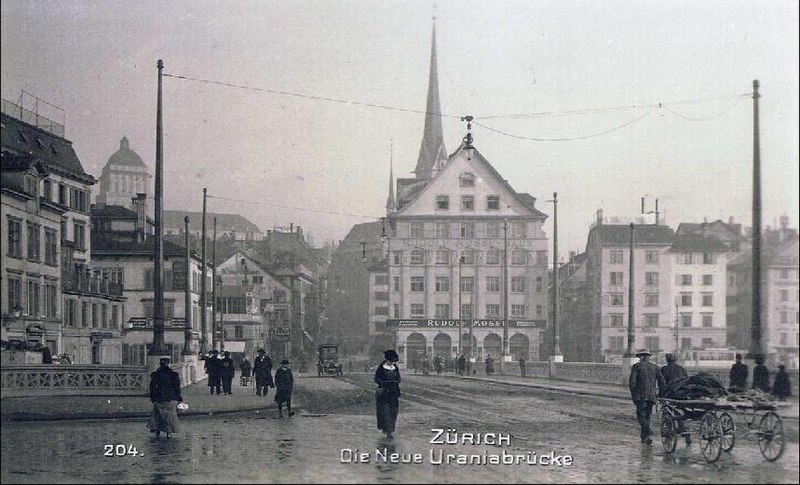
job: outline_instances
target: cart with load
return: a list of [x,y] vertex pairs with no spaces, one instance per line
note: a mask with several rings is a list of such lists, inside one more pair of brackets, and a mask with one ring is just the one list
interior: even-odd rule
[[318,346],[318,360],[317,365],[318,377],[327,376],[332,376],[339,377],[343,375],[343,366],[338,360],[338,345],[330,344],[322,344]]
[[737,428],[743,429],[742,422],[747,429],[738,435],[756,440],[760,451],[766,460],[775,461],[782,455],[785,447],[785,439],[782,420],[776,411],[781,403],[772,402],[767,395],[755,389],[738,394],[728,393],[714,377],[707,374],[701,373],[691,377],[679,379],[670,384],[659,399],[661,440],[665,451],[670,454],[675,451],[679,436],[684,436],[689,445],[692,427],[696,426],[702,453],[708,463],[716,462],[723,452],[730,452],[737,441]]

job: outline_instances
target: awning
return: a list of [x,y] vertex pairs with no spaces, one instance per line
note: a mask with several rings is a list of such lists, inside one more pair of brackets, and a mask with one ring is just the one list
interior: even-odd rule
[[245,341],[226,341],[225,343],[224,350],[234,353],[245,353]]

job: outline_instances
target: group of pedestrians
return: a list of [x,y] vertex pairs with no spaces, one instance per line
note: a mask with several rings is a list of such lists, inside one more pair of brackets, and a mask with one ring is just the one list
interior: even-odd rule
[[[652,444],[652,432],[650,426],[651,413],[658,397],[670,383],[688,376],[686,370],[676,362],[676,357],[672,354],[666,354],[667,364],[660,368],[649,361],[651,354],[648,349],[640,349],[635,355],[641,360],[632,366],[629,378],[629,386],[632,399],[636,407],[637,419],[640,425],[640,436],[642,442],[648,445]],[[770,376],[762,356],[757,356],[753,375],[752,388],[761,390],[771,394],[782,401],[791,395],[791,385],[784,365],[779,365],[773,385],[769,386]],[[736,363],[730,368],[730,392],[741,392],[747,388],[748,368],[742,361],[742,354],[736,354]],[[684,435],[687,445],[691,444],[691,439],[684,429],[684,422],[680,420],[678,432]]]
[[204,367],[205,371],[208,376],[208,386],[211,394],[221,394],[223,391],[225,395],[232,395],[232,383],[235,373],[235,366],[233,361],[230,356],[230,352],[224,351],[221,358],[218,350],[214,349],[210,353],[205,359]]

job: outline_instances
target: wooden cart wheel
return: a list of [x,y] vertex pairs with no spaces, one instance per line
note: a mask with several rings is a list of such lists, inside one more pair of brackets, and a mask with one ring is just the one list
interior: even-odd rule
[[782,419],[773,411],[768,411],[761,419],[757,433],[760,451],[767,461],[776,461],[782,454],[785,447],[785,437],[783,431]]
[[708,411],[702,415],[700,426],[700,443],[702,452],[707,462],[712,463],[718,460],[721,454],[722,448],[721,446],[722,436],[720,421],[713,411]]
[[721,437],[721,445],[722,451],[729,452],[733,449],[735,442],[735,423],[731,415],[724,411],[719,417],[722,436]]
[[677,438],[676,432],[677,424],[674,418],[667,413],[663,413],[661,420],[661,438],[663,447],[665,452],[670,453],[674,452],[676,448]]

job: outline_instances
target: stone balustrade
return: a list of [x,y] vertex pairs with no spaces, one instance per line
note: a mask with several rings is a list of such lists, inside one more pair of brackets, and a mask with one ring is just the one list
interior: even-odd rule
[[621,381],[621,366],[616,364],[594,363],[562,362],[556,362],[553,366],[553,375],[549,376],[552,378],[577,381],[600,383],[616,384]]
[[3,365],[0,371],[0,385],[3,397],[39,395],[147,395],[149,391],[149,375],[145,367],[114,365]]

